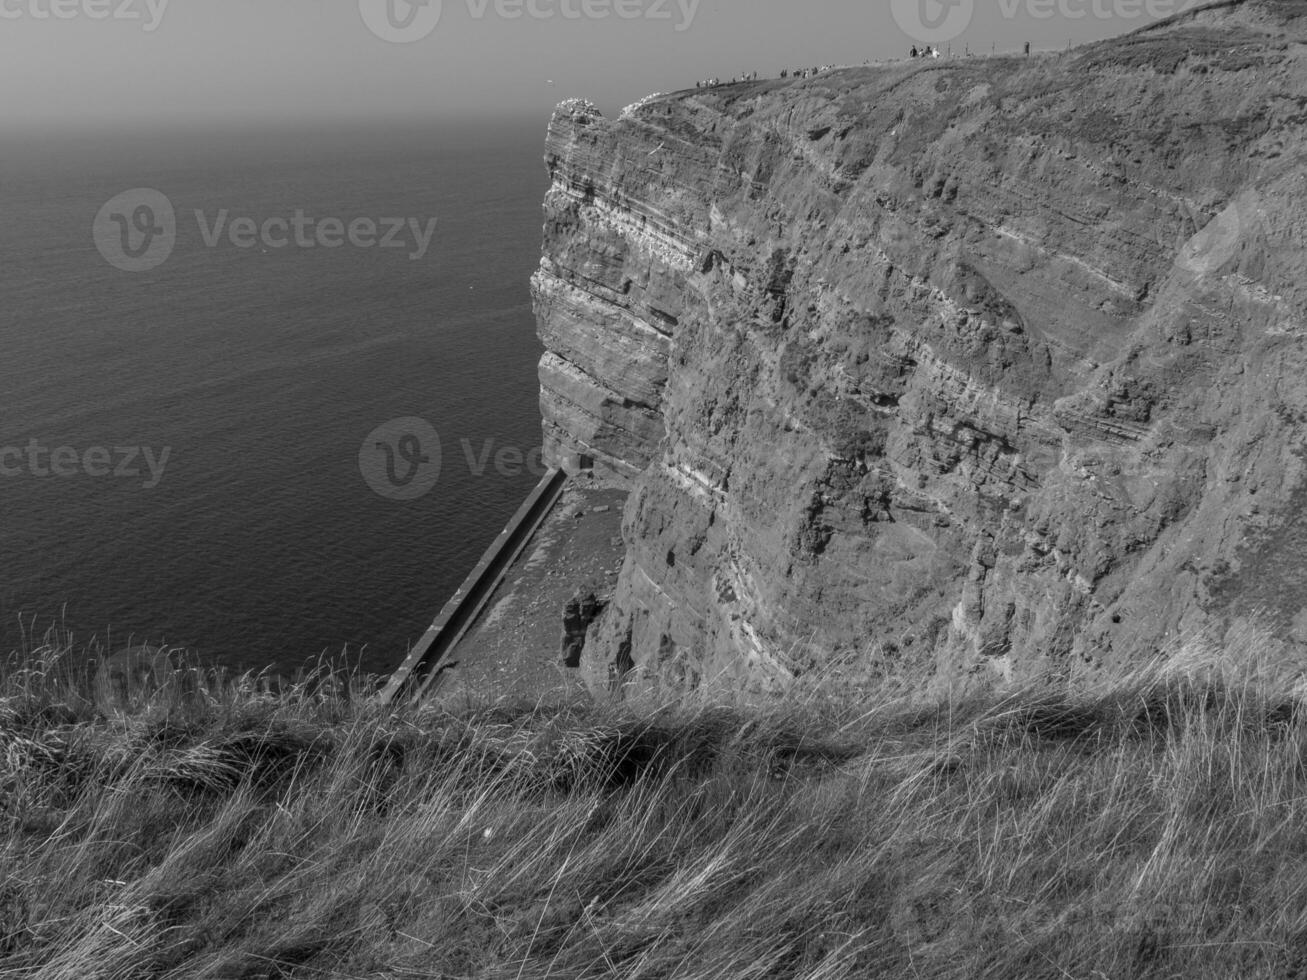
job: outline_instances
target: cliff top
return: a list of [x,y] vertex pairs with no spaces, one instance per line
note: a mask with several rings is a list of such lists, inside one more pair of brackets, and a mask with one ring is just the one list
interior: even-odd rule
[[[647,117],[657,117],[658,107],[674,101],[704,101],[724,110],[738,106],[746,112],[769,93],[837,93],[844,96],[871,95],[917,73],[946,73],[991,74],[996,82],[1017,73],[1029,83],[1029,96],[1039,96],[1041,82],[1050,75],[1075,76],[1079,74],[1145,69],[1164,76],[1175,74],[1187,62],[1200,61],[1206,70],[1239,71],[1265,64],[1257,50],[1280,53],[1307,41],[1307,5],[1297,0],[1218,0],[1123,35],[1056,53],[1041,53],[1029,58],[1019,55],[978,55],[926,60],[906,59],[867,66],[834,67],[807,78],[770,78],[721,84],[713,87],[651,94],[621,112],[622,119],[643,111]],[[598,107],[587,99],[570,99],[557,106],[555,117],[604,117]]]

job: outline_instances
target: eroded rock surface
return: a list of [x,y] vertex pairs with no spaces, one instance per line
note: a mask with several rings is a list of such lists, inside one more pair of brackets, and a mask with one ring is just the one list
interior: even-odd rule
[[1186,632],[1222,630],[1259,610],[1287,646],[1307,641],[1304,425],[1307,420],[1307,73],[1304,4],[1251,0],[1196,12],[1147,31],[1057,57],[930,61],[686,92],[653,100],[613,121],[582,101],[562,104],[550,124],[544,260],[533,284],[545,353],[540,370],[547,453],[555,461],[591,456],[600,475],[632,489],[624,520],[627,555],[616,594],[584,650],[592,676],[682,689],[716,677],[741,686],[777,684],[834,657],[913,683],[1001,682],[1050,673],[1072,676],[1139,660]]

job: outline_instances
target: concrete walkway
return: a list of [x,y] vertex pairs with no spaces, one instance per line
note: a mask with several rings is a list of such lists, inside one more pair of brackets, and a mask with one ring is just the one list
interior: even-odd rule
[[575,672],[562,667],[563,614],[567,603],[579,593],[592,591],[603,599],[611,595],[625,555],[619,532],[627,494],[619,490],[592,488],[573,480],[533,541],[507,573],[477,622],[445,660],[447,665],[432,696],[448,702],[493,700],[502,697],[556,700],[585,694]]

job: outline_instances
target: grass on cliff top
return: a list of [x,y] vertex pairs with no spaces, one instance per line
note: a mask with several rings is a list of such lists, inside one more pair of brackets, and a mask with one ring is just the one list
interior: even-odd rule
[[271,696],[239,683],[208,694],[166,689],[140,715],[98,718],[67,650],[52,644],[0,681],[0,978],[660,978],[1293,977],[1307,972],[1307,725],[1291,703],[1270,701],[1231,679],[1150,672],[1077,700],[1044,691],[930,709],[845,704],[830,690],[751,707],[699,704],[663,709],[502,705],[446,713],[434,708],[385,711],[360,698],[320,699],[302,687]]

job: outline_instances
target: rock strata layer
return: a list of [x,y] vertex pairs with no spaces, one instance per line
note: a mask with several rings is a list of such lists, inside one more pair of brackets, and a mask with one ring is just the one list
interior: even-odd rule
[[545,355],[539,367],[546,450],[555,463],[589,457],[598,476],[632,490],[623,524],[627,555],[616,593],[585,644],[586,667],[597,680],[682,690],[710,681],[741,687],[774,686],[832,661],[916,685],[1007,682],[1052,674],[1071,678],[1140,661],[1185,635],[1219,634],[1255,615],[1289,651],[1307,642],[1304,438],[1307,433],[1307,18],[1300,3],[1249,0],[1201,10],[1142,32],[1054,57],[938,60],[696,90],[650,100],[612,121],[579,100],[561,105],[548,127],[545,255],[532,284]]

